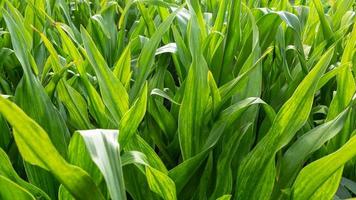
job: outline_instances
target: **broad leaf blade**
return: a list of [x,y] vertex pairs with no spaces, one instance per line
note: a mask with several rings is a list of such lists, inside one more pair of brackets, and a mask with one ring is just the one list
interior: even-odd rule
[[21,154],[25,161],[29,162],[29,163],[40,167],[49,171],[71,192],[73,196],[79,199],[103,199],[102,195],[88,174],[79,167],[68,164],[55,148],[47,134],[37,123],[26,115],[19,107],[0,96],[0,112],[12,126],[15,130],[14,133],[15,140]]

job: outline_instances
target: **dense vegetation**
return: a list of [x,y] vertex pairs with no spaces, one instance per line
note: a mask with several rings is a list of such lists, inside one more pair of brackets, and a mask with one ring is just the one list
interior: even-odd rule
[[356,94],[356,17],[354,0],[306,1],[268,0],[77,0],[0,0],[0,200],[25,199],[107,199],[120,200],[124,199],[145,200],[156,199],[237,200],[283,199],[308,200],[348,199],[356,196]]

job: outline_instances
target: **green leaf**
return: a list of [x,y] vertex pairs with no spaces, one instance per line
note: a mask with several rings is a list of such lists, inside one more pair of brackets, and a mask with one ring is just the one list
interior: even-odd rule
[[[236,191],[238,199],[266,199],[271,195],[273,187],[274,179],[276,172],[274,160],[276,153],[292,139],[295,134],[304,124],[308,118],[312,105],[317,84],[327,67],[333,54],[333,48],[331,48],[323,56],[318,63],[304,79],[300,84],[292,96],[282,107],[277,114],[273,123],[269,131],[251,152],[246,157],[239,168],[237,176],[237,184]],[[261,191],[256,194],[255,190]]]
[[161,90],[157,88],[155,88],[151,91],[150,95],[154,95],[162,97],[177,105],[179,105],[181,104],[177,102],[164,91]]
[[[69,133],[64,121],[54,106],[37,78],[32,72],[37,73],[36,64],[29,50],[32,48],[32,41],[27,31],[24,26],[24,21],[22,17],[12,5],[8,4],[9,11],[3,10],[5,21],[11,35],[11,39],[15,54],[20,62],[24,72],[24,74],[20,82],[17,86],[15,96],[15,101],[26,113],[46,130],[51,141],[62,156],[66,157],[67,149],[67,143],[69,140]],[[36,167],[25,164],[26,172],[31,183],[33,183],[38,186],[51,196],[51,198],[55,198],[56,196],[58,184],[52,176],[47,172]],[[33,95],[35,91],[37,95]]]
[[66,81],[62,80],[58,82],[57,89],[57,94],[61,102],[64,104],[68,111],[69,119],[72,125],[76,129],[90,129],[92,126],[90,122],[87,110],[87,106],[86,102],[82,96],[81,97],[80,93],[70,86]]
[[212,112],[213,117],[217,114],[220,109],[221,104],[221,96],[218,88],[213,76],[211,72],[209,70],[208,75],[208,80],[210,91],[212,98]]
[[128,141],[128,142],[124,149],[126,151],[137,151],[141,152],[146,155],[148,161],[150,166],[162,172],[167,173],[168,171],[166,167],[160,158],[155,151],[140,135],[136,134],[135,133],[132,137],[132,139]]
[[[353,158],[356,154],[356,150],[354,147],[356,144],[356,137],[354,136],[345,144],[339,149],[335,152],[320,159],[311,163],[304,168],[303,169],[298,176],[293,186],[293,199],[299,200],[300,199],[307,199],[311,198],[313,194],[317,191],[318,188],[322,186],[324,182],[328,180],[333,174],[343,167],[346,162]],[[324,196],[324,198],[330,198],[333,196]],[[353,135],[356,133],[354,130]]]
[[24,160],[29,163],[40,167],[52,173],[71,193],[75,197],[79,199],[103,199],[102,195],[88,174],[80,168],[69,164],[65,160],[59,153],[53,145],[46,132],[33,120],[26,115],[19,107],[0,96],[0,112],[11,125],[14,129],[14,138],[21,154]]
[[103,100],[106,106],[109,110],[113,116],[116,122],[119,123],[121,119],[125,112],[129,109],[129,98],[127,93],[122,83],[117,79],[109,68],[105,60],[97,48],[94,42],[87,31],[82,27],[81,28],[82,37],[84,44],[86,50],[87,56],[91,64],[94,69],[97,76]]
[[[35,197],[38,198],[45,199],[49,200],[50,198],[47,194],[35,186],[27,182],[20,178],[20,177],[12,166],[10,160],[6,154],[1,148],[0,150],[0,164],[1,162],[0,169],[0,176],[7,179],[20,187],[29,192]],[[1,190],[5,190],[2,186]]]
[[119,79],[122,84],[127,88],[129,87],[131,75],[131,54],[130,50],[131,50],[130,44],[129,43],[122,53],[119,59],[115,64],[113,72],[116,78]]
[[186,160],[175,167],[169,171],[169,176],[173,179],[175,183],[177,188],[177,192],[179,193],[192,177],[204,160],[208,155],[210,150],[215,146],[226,129],[230,128],[243,113],[252,105],[258,104],[262,104],[266,103],[260,99],[255,97],[251,97],[241,101],[234,104],[222,111],[218,119],[214,124],[210,132],[208,137],[205,141],[204,145],[201,150],[201,152],[194,156]]
[[9,179],[1,175],[0,176],[0,183],[1,187],[0,194],[0,198],[4,200],[10,200],[14,198],[15,197],[22,200],[36,200],[34,199],[36,198],[23,188],[18,185]]
[[281,160],[280,178],[278,181],[281,185],[289,187],[292,185],[293,181],[296,176],[298,171],[303,165],[305,161],[311,154],[317,150],[326,142],[332,138],[340,132],[343,127],[346,120],[351,109],[348,108],[337,116],[336,118],[313,129],[306,133],[290,146],[284,155],[282,161]]
[[231,167],[232,161],[237,152],[238,147],[240,144],[241,140],[245,134],[251,126],[251,124],[246,125],[243,129],[236,131],[232,131],[231,137],[225,137],[224,143],[224,147],[218,157],[216,173],[216,182],[214,190],[211,196],[210,195],[210,199],[215,199],[224,194],[232,193],[233,183],[233,175]]
[[192,61],[185,83],[184,94],[182,102],[180,107],[178,121],[178,127],[179,141],[182,153],[183,160],[186,160],[197,154],[202,146],[203,142],[202,128],[203,124],[205,108],[208,102],[209,88],[207,79],[208,75],[208,67],[202,53],[201,46],[199,26],[193,10],[190,10],[192,16],[188,27],[189,39],[189,45],[192,55]]
[[215,200],[230,200],[232,196],[233,195],[224,195],[220,197]]
[[131,139],[133,134],[135,134],[135,133],[139,126],[146,113],[147,101],[147,85],[146,83],[141,93],[141,95],[138,99],[132,106],[129,111],[127,111],[120,121],[119,128],[120,131],[119,142],[124,148],[127,142],[127,141]]
[[160,25],[154,33],[150,39],[144,46],[139,57],[137,62],[138,68],[138,74],[136,78],[135,76],[135,82],[133,85],[132,89],[130,91],[130,99],[135,99],[141,89],[144,85],[144,83],[148,76],[154,63],[154,58],[156,49],[157,49],[162,37],[169,28],[173,21],[179,9],[177,9],[177,10],[170,14]]
[[324,37],[328,40],[328,39],[332,38],[333,34],[333,32],[329,23],[324,13],[322,4],[320,0],[313,0],[313,2],[317,11],[320,20],[321,28],[322,28]]
[[146,167],[146,175],[148,183],[149,186],[151,190],[160,195],[163,199],[168,200],[175,200],[177,199],[176,195],[176,191],[174,182],[165,174],[151,167]]
[[0,137],[0,148],[5,149],[7,149],[10,143],[12,137],[10,132],[10,128],[9,128],[7,123],[3,117],[1,115],[0,118],[0,128],[1,132]]
[[77,131],[83,138],[85,142],[87,148],[93,161],[97,166],[100,170],[103,175],[105,180],[108,187],[109,192],[112,199],[117,199],[119,200],[126,199],[126,195],[124,182],[121,162],[120,153],[120,149],[118,141],[119,132],[116,130],[110,130],[96,129],[94,130]]
[[123,166],[131,164],[135,164],[150,165],[147,163],[149,163],[146,156],[142,153],[137,151],[127,151],[129,152],[125,152],[121,157],[122,165]]
[[82,80],[87,93],[88,98],[87,99],[90,110],[92,114],[101,127],[110,127],[111,122],[105,110],[105,105],[103,101],[98,93],[94,87],[90,82],[87,74],[84,61],[82,57],[77,48],[70,38],[62,29],[66,30],[64,26],[60,24],[56,24],[56,28],[58,31],[62,40],[63,48],[67,50],[69,55],[73,60],[80,75],[81,80]]

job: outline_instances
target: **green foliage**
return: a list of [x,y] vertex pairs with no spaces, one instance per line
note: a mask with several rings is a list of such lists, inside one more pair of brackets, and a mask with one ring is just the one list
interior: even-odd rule
[[0,199],[55,199],[66,200],[79,199],[148,200],[165,199],[224,200],[347,199],[356,197],[356,110],[356,14],[354,0],[327,1],[321,0],[210,0],[206,1],[190,0],[175,1],[171,0],[92,0],[0,0]]

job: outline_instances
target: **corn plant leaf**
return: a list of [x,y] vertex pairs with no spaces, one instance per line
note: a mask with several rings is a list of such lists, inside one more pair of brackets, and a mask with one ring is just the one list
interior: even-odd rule
[[[224,199],[252,200],[317,199],[349,199],[356,195],[353,184],[344,180],[355,180],[356,159],[350,153],[356,126],[355,98],[356,86],[356,24],[354,0],[202,0],[177,1],[173,0],[127,0],[123,1],[103,0],[25,0],[0,0],[0,180],[0,199],[58,199],[63,200],[86,199],[130,199],[134,200],[179,199],[209,200]],[[329,157],[339,162],[336,167],[329,161],[315,167],[314,163]],[[340,152],[346,142],[348,147]]]
[[84,99],[80,94],[80,93],[73,88],[66,82],[64,80],[60,80],[57,86],[57,94],[60,100],[66,107],[68,111],[69,119],[71,122],[72,126],[76,128],[77,129],[90,129],[92,126],[90,122],[88,113],[87,112],[87,105]]
[[330,39],[332,37],[333,33],[332,29],[327,19],[323,10],[322,4],[320,0],[313,0],[313,2],[317,11],[320,21],[321,27],[323,31],[323,34],[326,39]]
[[75,45],[68,35],[64,32],[65,28],[65,26],[61,26],[60,24],[56,24],[56,28],[58,31],[63,42],[63,44],[62,42],[63,48],[67,50],[69,55],[72,59],[75,64],[78,71],[80,75],[81,80],[82,80],[87,93],[88,99],[88,104],[92,114],[101,127],[109,127],[110,121],[110,120],[105,110],[105,105],[103,101],[98,93],[94,87],[90,82],[85,68],[85,63],[80,53],[77,49]]
[[224,195],[218,198],[216,199],[219,200],[230,200],[232,196],[233,195]]
[[13,103],[0,96],[0,112],[11,125],[14,129],[14,135],[16,143],[23,158],[29,163],[40,167],[52,173],[70,192],[73,196],[79,199],[103,199],[102,195],[88,174],[79,167],[68,164],[65,160],[59,153],[53,145],[47,134],[35,121],[30,118],[18,107]]
[[222,111],[217,121],[212,128],[207,139],[206,139],[205,143],[202,148],[200,153],[188,159],[169,171],[169,176],[172,178],[176,185],[178,194],[180,192],[194,174],[194,173],[199,167],[204,160],[208,155],[208,153],[216,144],[219,140],[221,136],[226,128],[231,126],[251,105],[260,104],[265,103],[260,99],[255,97],[251,97],[236,103]]
[[148,184],[151,189],[151,190],[160,195],[163,199],[168,200],[175,200],[177,199],[176,195],[176,191],[174,182],[165,174],[151,167],[146,167],[146,173]]
[[0,191],[0,198],[5,200],[9,200],[14,198],[15,197],[19,199],[28,200],[35,200],[36,198],[23,188],[18,185],[9,179],[1,175],[0,176],[0,184],[2,189]]
[[354,135],[348,142],[335,152],[320,159],[308,165],[301,171],[296,180],[293,186],[293,199],[306,199],[310,198],[319,187],[329,178],[348,161],[353,158],[356,154],[355,148],[354,147],[356,142],[356,138]]
[[178,122],[178,128],[179,140],[183,158],[185,160],[197,154],[203,143],[201,130],[203,123],[204,109],[208,102],[209,88],[207,80],[208,74],[208,69],[207,64],[202,54],[201,48],[200,33],[197,19],[196,19],[194,10],[190,7],[190,11],[192,16],[188,27],[189,39],[189,45],[192,55],[192,61],[185,84],[184,95],[180,108]]
[[150,95],[154,95],[162,97],[166,99],[175,104],[179,105],[181,104],[177,102],[164,91],[161,90],[157,88],[155,88],[151,91]]
[[122,118],[119,125],[120,134],[119,137],[119,143],[124,147],[129,139],[131,139],[133,134],[134,134],[143,118],[145,116],[147,104],[147,84],[145,84],[140,97],[138,99],[132,106],[129,111],[126,112]]
[[234,131],[232,137],[229,137],[227,142],[225,142],[225,147],[218,157],[216,174],[217,178],[216,177],[216,182],[213,193],[210,197],[210,199],[216,199],[220,196],[224,194],[227,194],[232,193],[233,183],[233,175],[231,167],[232,162],[233,158],[237,151],[237,149],[241,140],[245,134],[251,126],[251,124],[245,126],[242,130]]
[[81,28],[83,43],[84,41],[84,46],[86,50],[88,58],[95,71],[98,78],[101,93],[105,104],[113,116],[116,122],[119,123],[120,120],[129,107],[129,98],[127,93],[122,83],[117,79],[109,68],[105,60],[97,48],[94,42],[87,31],[83,27]]
[[131,51],[130,45],[129,43],[122,53],[119,59],[116,63],[114,67],[113,74],[114,72],[115,77],[119,79],[122,84],[126,87],[128,87],[130,82],[131,74],[131,54],[130,49]]
[[[87,149],[86,145],[82,136],[77,132],[75,132],[72,137],[70,143],[68,147],[68,162],[81,168],[87,172],[96,184],[97,185],[98,185],[102,182],[103,178],[103,177],[100,171],[96,165],[93,161]],[[62,184],[59,189],[58,195],[59,199],[64,200],[64,199],[69,200],[74,200],[74,198]]]
[[10,129],[5,119],[1,116],[0,117],[0,128],[2,131],[2,133],[0,135],[0,148],[5,149],[7,149],[12,137],[11,134]]
[[[0,176],[1,176],[10,180],[7,181],[12,181],[13,183],[18,185],[18,186],[31,193],[34,197],[49,200],[50,198],[47,194],[35,186],[27,182],[20,178],[20,177],[12,166],[10,161],[6,153],[1,149],[0,150],[0,164],[1,162],[0,171]],[[11,190],[8,191],[11,193]]]
[[94,130],[76,131],[83,137],[87,148],[93,161],[98,167],[103,175],[105,180],[107,184],[110,195],[113,199],[126,199],[126,195],[124,182],[121,162],[120,153],[120,149],[118,141],[119,133],[117,130],[102,130],[98,129]]
[[350,109],[348,108],[337,116],[336,118],[313,129],[306,133],[295,142],[294,142],[292,146],[288,148],[281,162],[281,172],[279,182],[282,185],[290,187],[293,182],[293,177],[297,176],[297,170],[301,168],[304,162],[313,152],[317,150],[326,142],[332,138],[340,132],[348,116]]
[[[68,110],[69,117],[73,125],[76,129],[89,129],[91,126],[88,115],[87,110],[87,105],[85,101],[81,95],[74,89],[62,78],[58,83],[56,90],[59,98],[64,104]],[[52,59],[51,59],[54,72],[61,72],[62,67],[60,63],[59,56],[57,52],[54,47],[48,39],[43,33],[40,33],[41,38],[50,53]]]
[[[66,148],[69,137],[69,133],[64,121],[59,114],[52,103],[38,80],[33,73],[33,71],[36,65],[33,58],[28,51],[31,47],[32,44],[27,44],[30,42],[29,35],[24,26],[24,22],[22,17],[14,7],[10,4],[8,4],[9,11],[3,10],[5,20],[10,32],[12,35],[11,39],[15,54],[19,60],[24,71],[24,75],[20,83],[17,87],[15,95],[15,101],[25,112],[45,129],[49,135],[51,141],[62,156],[66,157]],[[50,174],[36,167],[25,164],[30,181],[41,188],[53,198],[56,196],[58,184]],[[32,95],[34,91],[38,92],[36,96]]]
[[[347,66],[338,74],[336,78],[337,82],[337,89],[336,94],[333,99],[330,105],[330,109],[327,117],[327,121],[331,120],[331,119],[337,115],[345,109],[352,99],[356,91],[356,86],[354,76],[352,75],[352,71],[351,66]],[[317,198],[327,198],[333,195],[333,191],[337,190],[341,177],[343,169],[341,167],[321,188],[316,192]],[[328,146],[330,151],[334,151],[343,145],[351,136],[350,134],[353,130],[347,122],[347,123],[341,133],[331,140]],[[343,53],[341,59],[341,64],[346,64],[352,60],[353,49],[355,48],[356,42],[355,43],[356,37],[356,27],[354,24],[351,36],[347,42]],[[326,191],[332,191],[327,193]]]
[[142,153],[137,151],[127,151],[129,152],[125,152],[121,157],[122,166],[128,165],[131,164],[135,164],[150,165],[147,163],[149,163],[146,156]]
[[132,88],[130,91],[130,98],[134,100],[138,93],[144,85],[144,82],[148,76],[154,63],[155,50],[157,49],[162,37],[167,30],[168,30],[176,15],[179,10],[178,8],[177,10],[170,14],[170,16],[165,19],[157,29],[149,41],[145,44],[139,57],[137,63],[138,61],[138,69],[139,71]]
[[149,162],[150,166],[162,172],[167,173],[168,171],[166,167],[160,158],[154,150],[140,135],[136,134],[134,134],[132,139],[128,141],[128,142],[124,149],[126,151],[137,151],[141,152],[146,155],[147,159]]
[[68,147],[68,160],[70,163],[79,167],[86,171],[91,177],[97,185],[99,185],[103,178],[100,171],[96,165],[93,161],[89,152],[86,146],[86,144],[82,136],[76,131],[73,135],[71,139],[70,143]]
[[[292,96],[282,107],[277,114],[271,127],[266,136],[262,139],[248,156],[243,161],[238,171],[237,180],[237,198],[258,199],[266,199],[271,195],[273,187],[275,172],[276,174],[275,167],[274,158],[277,151],[288,143],[292,139],[294,135],[304,124],[308,118],[312,105],[317,83],[323,74],[329,63],[333,54],[333,50],[331,47],[324,55],[308,75],[304,79],[300,84]],[[254,191],[258,188],[260,192],[258,194]]]

